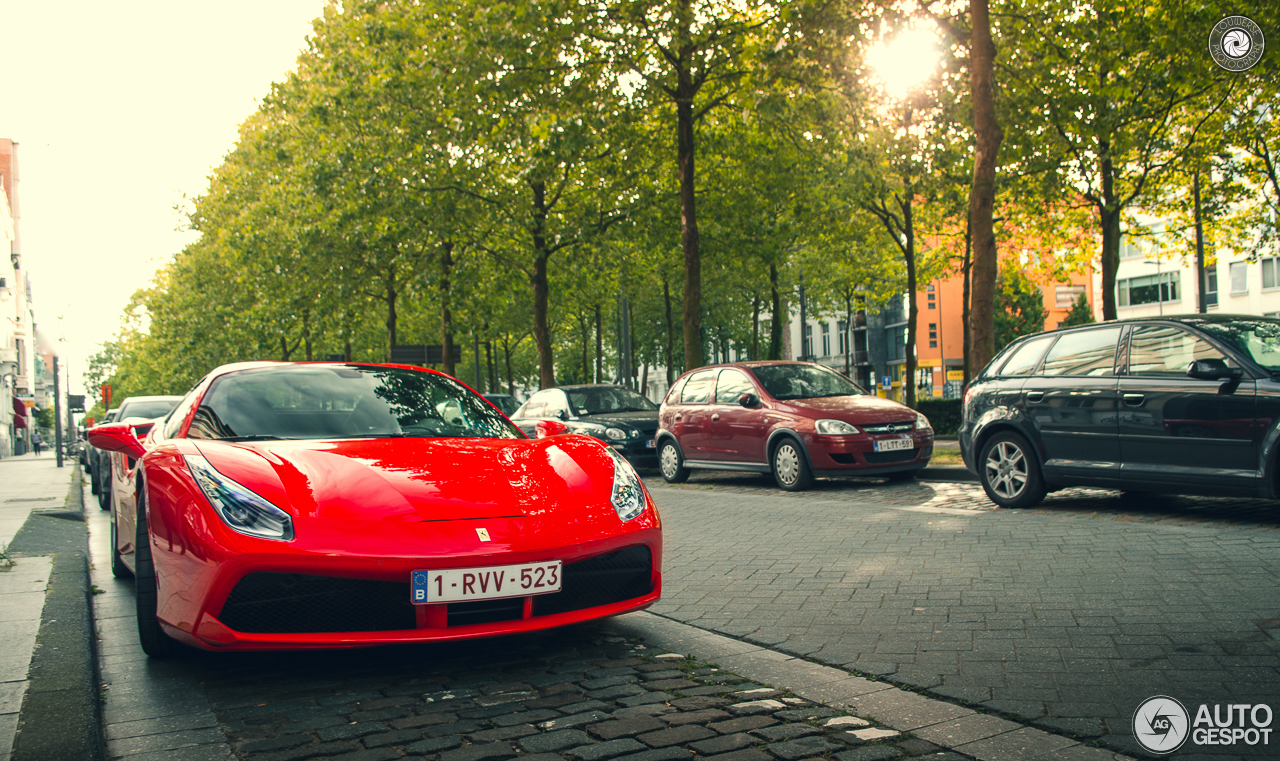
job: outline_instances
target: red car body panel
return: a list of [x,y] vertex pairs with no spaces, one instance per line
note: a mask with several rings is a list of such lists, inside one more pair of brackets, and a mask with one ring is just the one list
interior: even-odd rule
[[[177,640],[205,649],[279,649],[348,647],[497,635],[549,628],[644,609],[661,597],[661,522],[646,489],[642,514],[623,523],[611,502],[614,464],[601,442],[582,436],[553,436],[541,439],[389,438],[236,442],[182,438],[196,405],[192,405],[177,437],[149,436],[131,474],[143,493],[158,589],[157,616],[164,631]],[[512,565],[560,560],[566,566],[635,546],[647,547],[652,559],[651,590],[641,596],[580,609],[536,615],[530,595],[518,620],[447,626],[446,603],[416,605],[416,627],[373,631],[249,632],[233,630],[218,618],[238,582],[253,573],[279,573],[406,584],[413,571]],[[185,456],[203,456],[214,469],[285,511],[293,519],[294,539],[286,541],[261,538],[234,531],[213,509],[185,461]],[[133,489],[114,491],[121,560],[133,568],[132,519],[137,506]],[[128,437],[108,426],[90,432],[96,446],[128,448]]]

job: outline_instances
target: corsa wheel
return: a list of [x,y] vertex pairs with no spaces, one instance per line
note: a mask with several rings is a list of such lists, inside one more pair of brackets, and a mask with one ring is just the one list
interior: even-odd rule
[[812,485],[813,477],[804,454],[797,442],[792,439],[784,439],[775,449],[771,460],[774,479],[779,487],[788,491],[799,491],[807,489]]
[[980,477],[984,490],[990,499],[999,506],[1009,508],[1023,508],[1032,506],[1040,502],[1047,492],[1038,464],[1029,444],[1023,437],[1011,432],[998,433],[984,445],[980,460]]
[[137,505],[135,549],[135,595],[137,620],[140,644],[144,652],[152,658],[165,658],[178,654],[180,645],[163,632],[158,619],[158,587],[151,552],[145,505],[140,498]]
[[669,483],[681,483],[687,480],[690,471],[683,464],[683,458],[678,447],[673,441],[667,440],[662,445],[659,451],[659,462],[660,470],[665,481]]

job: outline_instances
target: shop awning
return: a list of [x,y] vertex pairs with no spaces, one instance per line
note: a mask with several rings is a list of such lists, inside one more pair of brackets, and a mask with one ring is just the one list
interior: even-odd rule
[[28,414],[27,408],[23,402],[16,398],[12,398],[12,402],[14,413],[14,424],[16,428],[24,429],[28,427],[26,418]]

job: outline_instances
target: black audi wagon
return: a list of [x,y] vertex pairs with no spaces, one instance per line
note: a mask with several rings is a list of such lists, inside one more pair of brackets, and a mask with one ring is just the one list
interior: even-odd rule
[[960,437],[961,452],[967,467],[978,476],[990,500],[1004,507],[1029,507],[1041,501],[1047,492],[1070,486],[1097,486],[1128,491],[1278,497],[1277,454],[1280,449],[1280,320],[1256,316],[1215,314],[1153,317],[1109,322],[1030,335],[1009,344],[965,389]]

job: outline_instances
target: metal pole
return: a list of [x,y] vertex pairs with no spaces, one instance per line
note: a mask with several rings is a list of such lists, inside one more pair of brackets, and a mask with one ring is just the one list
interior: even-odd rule
[[62,428],[59,371],[59,364],[57,355],[54,355],[52,361],[54,390],[55,412],[55,435],[56,463],[58,468],[63,467],[62,435]]
[[1201,213],[1201,199],[1199,177],[1198,170],[1193,176],[1194,217],[1196,238],[1196,263],[1198,279],[1198,313],[1207,313],[1206,293],[1207,289],[1204,255],[1202,218]]
[[801,330],[799,359],[803,361],[808,360],[808,348],[805,341],[807,325],[807,308],[803,269],[799,274],[800,317],[800,326]]

